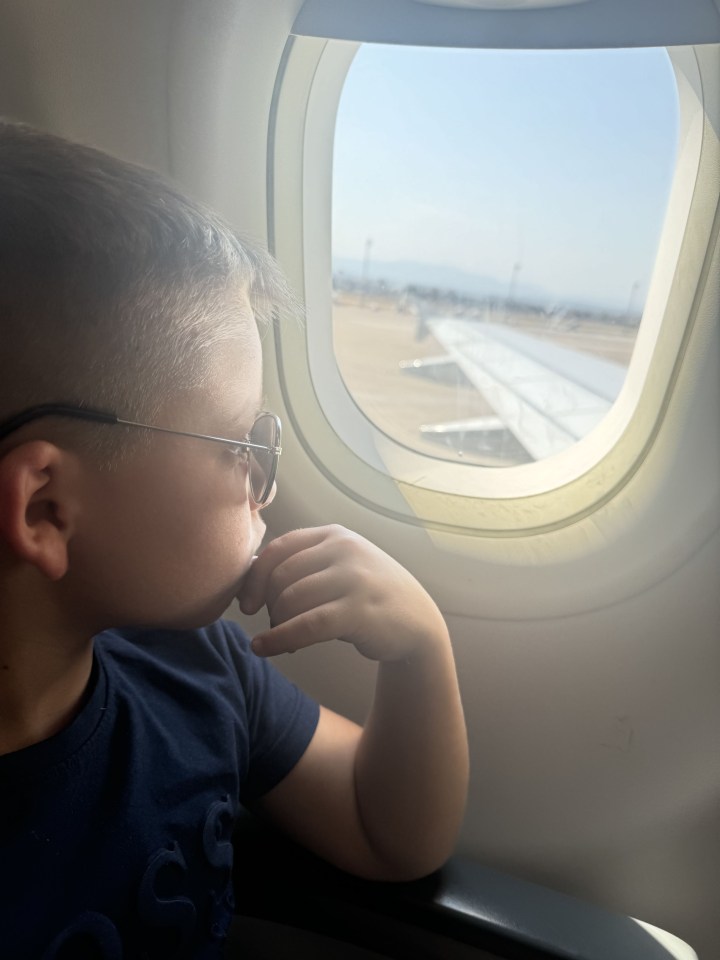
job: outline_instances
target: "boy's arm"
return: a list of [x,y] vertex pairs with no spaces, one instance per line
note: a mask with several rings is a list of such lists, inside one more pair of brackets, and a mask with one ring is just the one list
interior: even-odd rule
[[316,733],[302,758],[288,776],[262,799],[260,806],[298,841],[342,868],[372,879],[403,880],[425,875],[440,866],[452,852],[464,811],[468,776],[467,740],[450,641],[445,624],[435,604],[407,571],[368,541],[337,526],[291,532],[270,544],[254,564],[241,593],[241,609],[250,614],[267,602],[273,627],[252,642],[260,654],[276,654],[337,637],[353,643],[363,655],[380,661],[373,705],[364,729],[323,707]]

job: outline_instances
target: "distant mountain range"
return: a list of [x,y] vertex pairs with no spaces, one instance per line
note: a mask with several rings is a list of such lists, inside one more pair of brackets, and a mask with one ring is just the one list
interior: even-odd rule
[[[475,297],[504,299],[508,297],[510,277],[505,282],[486,275],[472,273],[449,265],[430,264],[413,261],[379,261],[370,259],[368,277],[372,285],[382,280],[395,289],[401,289],[410,285],[439,288]],[[545,307],[562,301],[563,306],[585,308],[619,310],[618,304],[602,303],[593,300],[563,299],[555,296],[539,285],[523,283],[521,272],[513,289],[513,299]],[[333,260],[333,275],[343,274],[349,278],[359,282],[363,274],[363,261],[336,256]]]

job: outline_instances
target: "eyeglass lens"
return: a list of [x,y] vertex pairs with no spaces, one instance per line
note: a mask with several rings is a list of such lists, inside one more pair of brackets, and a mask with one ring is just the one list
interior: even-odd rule
[[[258,449],[251,449],[249,459],[250,488],[254,500],[258,503],[263,503],[269,494],[274,478],[274,466],[276,457],[272,450]],[[261,415],[254,424],[249,435],[249,440],[253,443],[272,448],[277,445],[277,430],[274,417],[270,415]]]

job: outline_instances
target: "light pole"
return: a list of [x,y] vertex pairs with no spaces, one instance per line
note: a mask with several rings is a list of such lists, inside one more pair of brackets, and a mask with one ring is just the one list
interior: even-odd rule
[[625,326],[634,326],[635,324],[631,322],[633,302],[636,294],[640,286],[640,282],[636,280],[632,284],[629,297],[625,320]]
[[367,238],[365,244],[362,271],[362,300],[364,304],[368,290],[369,282],[369,277],[370,255],[373,242],[372,238]]
[[515,262],[512,268],[507,297],[505,306],[504,319],[506,322],[509,318],[510,306],[513,300],[518,275],[523,265],[519,262]]

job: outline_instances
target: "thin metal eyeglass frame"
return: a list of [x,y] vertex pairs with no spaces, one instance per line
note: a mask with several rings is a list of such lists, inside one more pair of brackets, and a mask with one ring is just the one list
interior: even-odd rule
[[253,450],[264,450],[272,455],[267,475],[257,456],[253,458],[266,480],[259,495],[254,490],[252,464],[248,462],[249,489],[253,500],[257,506],[262,506],[268,499],[276,477],[279,457],[282,451],[281,442],[282,429],[279,417],[271,412],[262,412],[256,419],[250,432],[254,429],[256,424],[264,418],[271,418],[275,432],[275,442],[270,445],[258,444],[246,439],[238,440],[172,429],[124,419],[110,413],[93,409],[57,403],[50,403],[29,408],[0,423],[0,441],[13,432],[30,422],[48,416],[66,417],[111,425],[120,425],[226,444],[235,448],[242,448],[251,456]]

